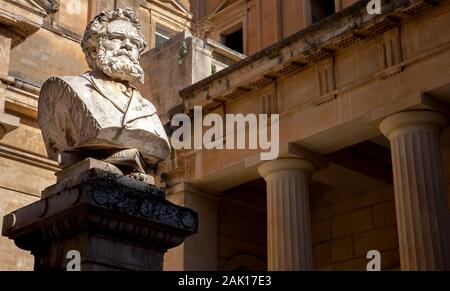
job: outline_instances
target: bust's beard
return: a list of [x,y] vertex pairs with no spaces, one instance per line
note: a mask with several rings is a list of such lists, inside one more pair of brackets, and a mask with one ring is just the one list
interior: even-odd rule
[[107,50],[101,46],[98,51],[98,54],[96,64],[105,74],[113,79],[130,82],[138,81],[136,82],[144,83],[144,71],[137,60],[126,50],[114,51]]

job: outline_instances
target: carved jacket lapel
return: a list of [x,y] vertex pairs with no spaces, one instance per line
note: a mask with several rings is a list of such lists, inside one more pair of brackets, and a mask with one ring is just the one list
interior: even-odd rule
[[120,90],[116,90],[108,88],[107,84],[103,84],[106,82],[91,75],[90,80],[93,85],[98,92],[104,97],[112,103],[117,109],[123,113],[125,113],[128,107],[129,102],[129,98],[123,94]]
[[87,79],[102,96],[108,100],[120,111],[125,114],[122,121],[122,127],[137,120],[143,118],[150,117],[156,114],[156,109],[153,104],[141,96],[138,90],[133,87],[132,94],[131,98],[127,97],[123,92],[116,87],[112,87],[108,86],[107,81],[97,78],[92,74],[83,75],[83,77]]
[[139,119],[153,116],[156,112],[156,109],[152,103],[147,100],[143,98],[137,90],[133,88],[133,93],[127,111],[123,120],[123,125],[131,123]]

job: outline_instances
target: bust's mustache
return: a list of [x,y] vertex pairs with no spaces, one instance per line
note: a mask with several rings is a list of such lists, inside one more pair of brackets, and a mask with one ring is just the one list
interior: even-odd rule
[[112,58],[124,56],[128,57],[132,63],[133,62],[135,64],[139,64],[139,62],[132,54],[129,50],[125,49],[120,49],[111,56]]
[[139,60],[135,58],[129,50],[125,49],[121,49],[114,51],[105,49],[103,46],[98,53],[98,61],[97,66],[107,75],[111,77],[127,81],[138,81],[143,83],[144,79],[144,72],[142,68],[139,63]]

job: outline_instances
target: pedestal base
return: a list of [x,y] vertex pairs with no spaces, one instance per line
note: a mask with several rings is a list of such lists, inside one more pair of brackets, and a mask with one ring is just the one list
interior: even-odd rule
[[30,251],[35,257],[35,270],[65,270],[69,261],[67,257],[68,252],[74,250],[81,254],[81,270],[117,270],[158,271],[162,270],[163,256],[166,251],[181,244],[186,237],[196,233],[198,225],[198,217],[194,211],[177,206],[165,200],[163,189],[135,180],[129,181],[122,176],[98,169],[92,169],[79,175],[77,179],[58,189],[54,188],[51,195],[31,205],[13,212],[4,218],[3,235],[13,239],[19,248]]

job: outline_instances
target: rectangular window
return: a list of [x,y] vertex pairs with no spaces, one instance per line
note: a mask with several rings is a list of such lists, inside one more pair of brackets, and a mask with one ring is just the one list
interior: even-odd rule
[[318,22],[319,21],[327,17],[332,15],[336,12],[335,1],[333,0],[310,0],[311,2],[311,15],[312,23]]
[[242,54],[244,53],[243,32],[243,28],[241,24],[239,27],[225,33],[222,33],[221,37],[221,41],[223,45],[233,50]]
[[158,46],[163,43],[175,36],[178,33],[170,29],[159,24],[156,24],[155,41],[155,46]]

